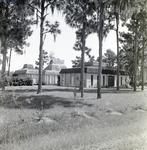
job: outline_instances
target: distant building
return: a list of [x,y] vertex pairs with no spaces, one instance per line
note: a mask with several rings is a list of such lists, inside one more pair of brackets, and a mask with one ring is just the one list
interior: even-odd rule
[[[64,65],[64,61],[57,58],[54,58],[50,63],[43,71],[43,78],[42,80],[43,84],[47,85],[52,84],[52,85],[57,84],[59,76],[59,71],[60,73],[61,69],[65,69],[67,67]],[[19,69],[14,72],[14,76],[20,78],[32,78],[33,80],[33,84],[38,84],[39,74],[38,76],[39,72],[37,68],[36,70],[33,66],[34,65],[28,64],[24,64],[23,68],[21,69]]]
[[34,69],[33,65],[31,64],[24,64],[23,68],[21,69],[16,70],[13,75],[13,76],[23,79],[28,78],[32,78],[33,80],[33,84],[37,84],[38,82],[38,69]]
[[59,84],[57,83],[59,79],[59,75],[60,77],[59,72],[62,70],[60,69],[65,69],[66,67],[64,63],[64,60],[60,60],[59,58],[54,58],[50,63],[43,71],[43,83],[48,85],[49,84]]
[[[79,86],[80,84],[80,75],[81,69],[80,67],[78,68],[74,68],[62,69],[60,72],[60,85],[63,86]],[[86,88],[93,87],[97,87],[98,71],[98,67],[94,66],[86,66],[84,69],[84,87],[88,87]],[[101,85],[104,87],[116,87],[117,83],[117,79],[116,70],[114,70],[102,69],[102,76]],[[129,82],[129,77],[124,71],[120,71],[119,84],[120,86],[128,82]]]

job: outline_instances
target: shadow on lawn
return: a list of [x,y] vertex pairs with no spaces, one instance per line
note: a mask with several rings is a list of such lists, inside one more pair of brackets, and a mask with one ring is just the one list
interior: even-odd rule
[[45,96],[35,96],[23,97],[19,97],[15,103],[10,103],[5,105],[6,107],[11,108],[21,108],[36,109],[40,109],[38,110],[45,109],[49,109],[54,108],[52,107],[59,105],[57,106],[68,107],[81,107],[86,106],[90,107],[93,105],[91,104],[85,103],[81,101],[71,100],[70,100],[63,98],[50,96],[46,95],[48,96],[43,95]]
[[[114,93],[118,94],[116,93],[120,94],[123,93],[121,94],[126,93],[130,93],[134,92],[132,89],[128,88],[129,89],[125,88],[121,89],[118,91],[117,92],[116,88],[102,88],[101,91],[103,93]],[[61,89],[53,88],[51,89],[42,89],[42,92],[53,92],[51,91],[58,92],[74,92],[75,89],[73,88],[66,88],[62,89],[61,87]],[[95,93],[97,92],[97,88],[91,88],[93,89],[89,88],[84,89],[84,92],[87,93]],[[23,91],[30,92],[36,92],[36,89],[30,89],[26,90],[22,89],[17,89],[13,91],[18,92],[25,92]],[[79,89],[77,87],[77,93],[80,93]],[[13,90],[8,90],[6,91],[10,92]]]

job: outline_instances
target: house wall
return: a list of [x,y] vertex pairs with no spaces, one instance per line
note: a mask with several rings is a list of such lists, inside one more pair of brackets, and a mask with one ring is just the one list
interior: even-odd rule
[[27,76],[32,78],[33,80],[33,84],[38,84],[38,74],[28,74]]
[[43,73],[43,80],[42,80],[45,85],[50,85],[51,84],[52,85],[56,85],[58,81],[58,77],[59,73],[58,71],[46,70],[44,70]]
[[[79,87],[80,83],[80,73],[62,73],[64,74],[60,74],[60,85],[63,86],[75,86]],[[85,73],[84,80],[84,86],[88,88],[95,87],[97,87],[97,74],[95,74]],[[111,80],[113,84],[114,87],[118,86],[117,85],[117,75],[107,74],[102,74],[101,79],[102,79],[101,82],[101,86],[103,87],[110,86],[110,81],[108,80]],[[119,80],[119,84],[120,86],[125,84],[125,83],[129,81],[129,76],[120,75]],[[93,83],[92,81],[93,78]]]
[[74,86],[75,82],[74,83],[75,74],[73,73],[71,73],[71,77],[70,80],[71,86]]
[[80,85],[80,73],[74,73],[74,86],[79,87]]
[[[62,73],[64,74],[60,74],[60,85],[63,86],[74,86],[79,87],[80,85],[80,73]],[[86,76],[85,78],[86,74],[85,73],[84,80],[84,84],[86,87],[86,82],[85,80]]]
[[70,77],[71,79],[70,75],[71,76],[70,74],[65,74],[65,84],[66,86],[70,86],[71,82],[70,84]]
[[[121,75],[119,75],[119,86],[121,86],[127,83],[129,83],[129,76]],[[114,87],[117,87],[117,75],[115,75],[115,83]]]
[[43,77],[43,83],[46,85],[51,85],[49,84],[53,85],[56,85],[56,83],[57,85],[58,75],[54,75],[44,74]]
[[[90,87],[88,88],[93,87],[97,87],[97,74],[91,74],[87,73],[86,76],[86,87]],[[92,82],[92,78],[93,78],[93,84]],[[92,77],[92,76],[93,76],[93,77]]]

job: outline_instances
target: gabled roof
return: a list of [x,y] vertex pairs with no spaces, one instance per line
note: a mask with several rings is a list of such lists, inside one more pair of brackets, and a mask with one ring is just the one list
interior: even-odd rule
[[50,64],[43,70],[48,70],[61,71],[61,69],[63,69],[67,67],[63,64]]

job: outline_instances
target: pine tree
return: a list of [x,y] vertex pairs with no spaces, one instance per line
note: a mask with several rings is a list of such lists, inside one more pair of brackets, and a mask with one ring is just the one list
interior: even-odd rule
[[48,15],[48,9],[50,9],[52,13],[54,13],[54,9],[56,8],[60,9],[60,4],[63,2],[60,0],[32,0],[31,4],[30,2],[29,5],[30,7],[35,10],[37,19],[37,23],[40,23],[40,37],[39,54],[39,73],[38,90],[37,92],[38,94],[42,92],[42,79],[43,63],[43,47],[45,40],[46,34],[49,33],[53,34],[54,35],[54,39],[56,39],[57,34],[60,34],[60,30],[58,29],[59,25],[59,23],[57,21],[53,24],[52,24],[47,20],[46,19]]
[[[18,1],[13,2],[9,1],[1,1],[0,4],[0,32],[1,48],[1,52],[3,56],[2,67],[2,90],[5,91],[6,70],[6,65],[7,55],[6,57],[9,48],[13,48],[16,52],[18,52],[22,51],[23,45],[27,44],[26,43],[25,40],[26,40],[28,36],[30,36],[32,32],[30,28],[30,26],[33,22],[26,18],[31,15],[32,15],[32,12],[30,11],[26,11],[27,9],[26,5],[23,4],[23,5]],[[23,10],[25,11],[22,11]]]

